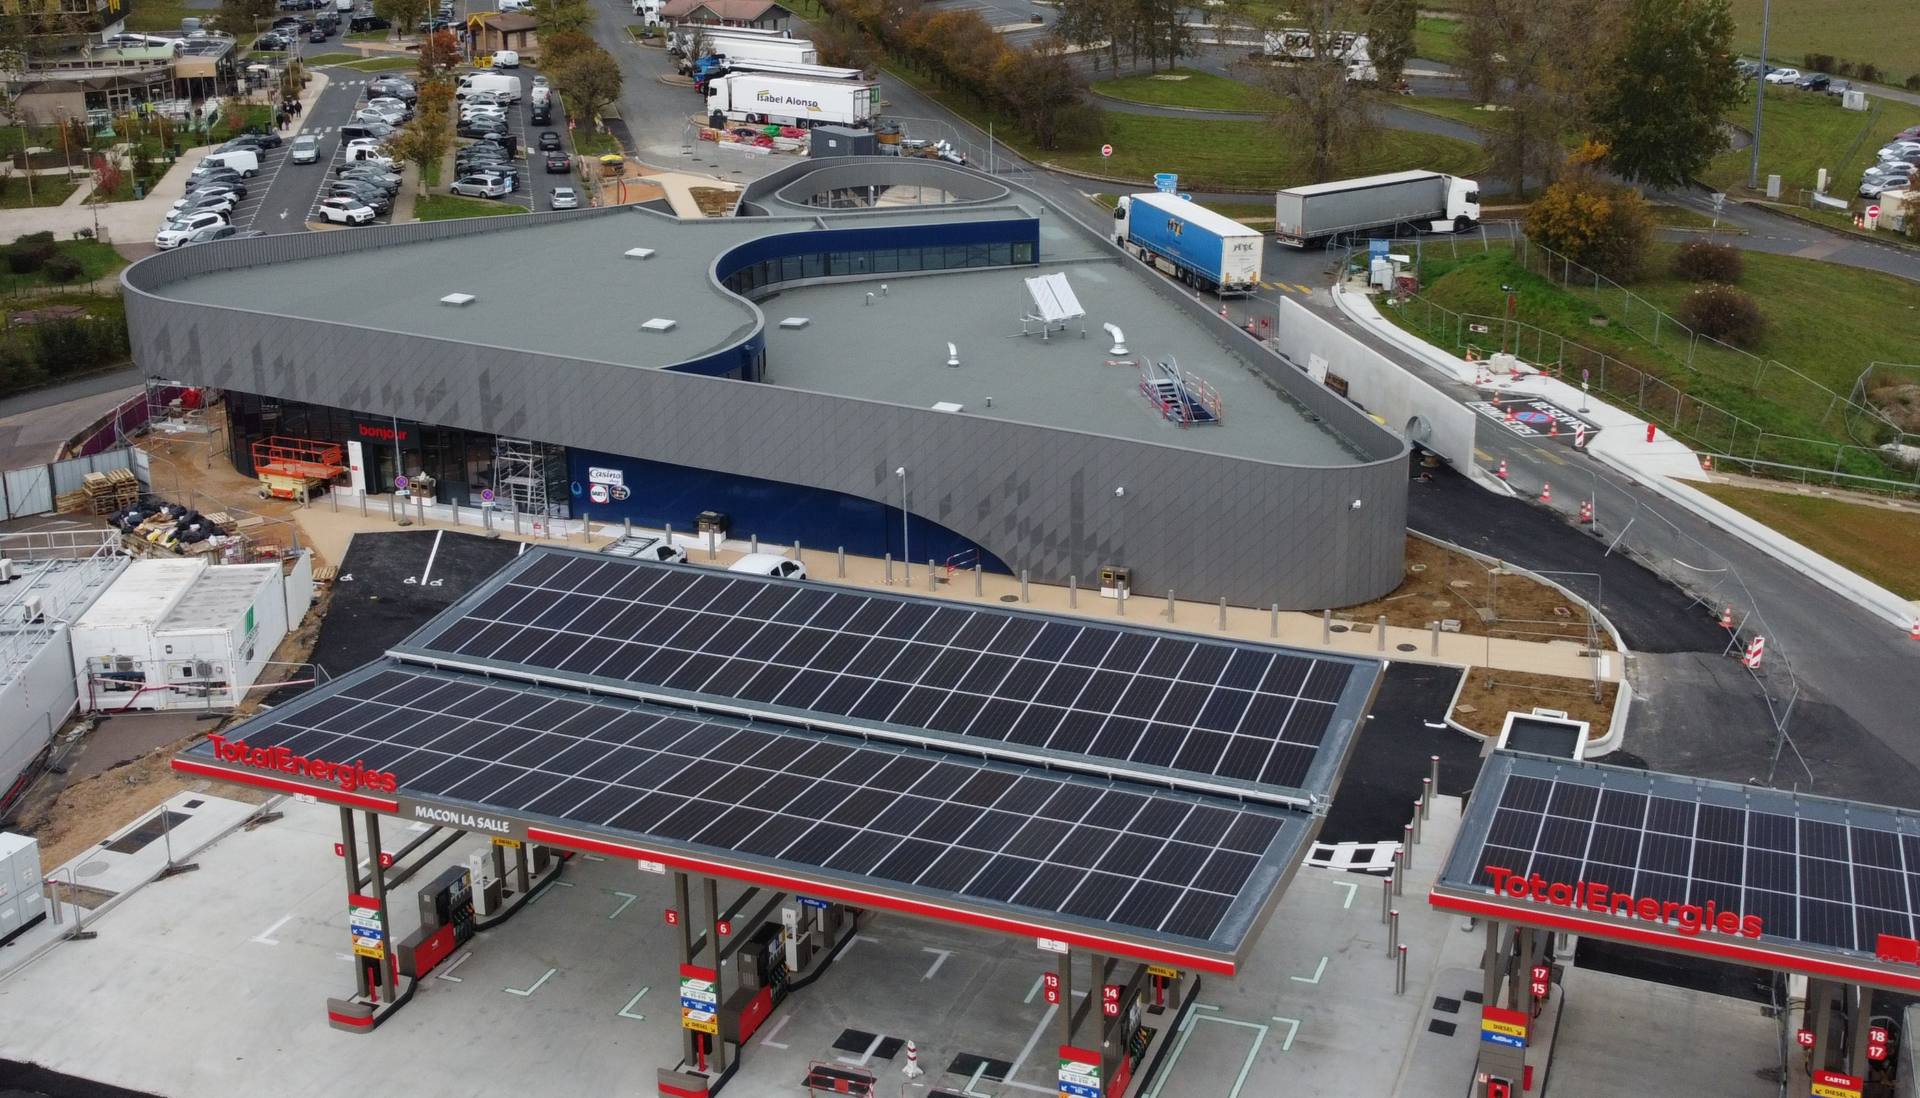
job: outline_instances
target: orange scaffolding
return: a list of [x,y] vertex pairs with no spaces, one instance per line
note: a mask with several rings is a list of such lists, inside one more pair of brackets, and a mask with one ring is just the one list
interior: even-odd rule
[[251,449],[255,471],[261,483],[261,493],[264,498],[304,500],[311,496],[313,489],[323,486],[348,471],[343,459],[343,449],[339,444],[281,436],[272,436],[255,442]]

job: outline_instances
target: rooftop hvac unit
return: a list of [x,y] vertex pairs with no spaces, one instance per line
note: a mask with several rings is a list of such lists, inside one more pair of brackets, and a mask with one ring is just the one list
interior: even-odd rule
[[30,624],[41,623],[45,621],[43,597],[40,593],[26,595],[22,600],[23,622]]
[[17,567],[14,561],[10,558],[0,558],[0,583],[8,583],[18,578]]

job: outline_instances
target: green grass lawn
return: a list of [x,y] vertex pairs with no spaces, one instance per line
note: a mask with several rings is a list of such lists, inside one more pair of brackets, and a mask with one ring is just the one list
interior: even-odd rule
[[[58,251],[80,261],[84,272],[73,282],[84,283],[105,277],[126,266],[127,262],[111,245],[89,240],[70,240],[56,242],[55,246]],[[0,293],[14,293],[26,289],[58,284],[49,279],[43,270],[22,274],[13,274],[0,265]]]
[[1469,100],[1438,96],[1383,96],[1382,103],[1429,113],[1481,129],[1493,129],[1496,114]]
[[418,67],[417,61],[411,57],[399,57],[378,57],[344,63],[342,67],[368,72],[414,69]]
[[[1202,121],[1180,118],[1164,118],[1108,112],[1104,114],[1102,139],[1116,149],[1110,161],[1102,160],[1097,142],[1080,149],[1035,154],[1066,168],[1139,180],[1150,179],[1155,172],[1177,172],[1183,189],[1273,190],[1308,182],[1305,155],[1265,123],[1248,121]],[[1356,176],[1418,167],[1471,177],[1485,161],[1477,146],[1440,136],[1388,130],[1339,167],[1339,176]]]
[[[1804,52],[1829,53],[1840,59],[1870,62],[1890,72],[1882,81],[1898,86],[1906,77],[1920,72],[1920,48],[1916,48],[1916,31],[1920,23],[1912,0],[1776,0],[1771,7],[1768,31],[1768,50],[1775,64],[1800,67]],[[1735,46],[1747,54],[1758,56],[1764,0],[1732,0],[1731,6],[1736,21]]]
[[1695,487],[1851,570],[1907,599],[1920,598],[1920,558],[1911,549],[1920,539],[1920,514],[1852,503],[1818,496],[1794,494],[1722,484],[1702,484]]
[[1710,230],[1726,235],[1745,235],[1747,230],[1730,225],[1723,219],[1716,228],[1712,214],[1685,207],[1663,204],[1652,204],[1650,210],[1653,220],[1658,225],[1679,228]]
[[509,215],[525,213],[525,209],[514,204],[493,200],[477,199],[451,195],[427,195],[417,199],[414,209],[415,219],[421,221],[433,221],[460,218]]
[[[1683,362],[1684,346],[1669,338],[1658,349],[1635,331],[1649,332],[1652,320],[1642,304],[1630,330],[1620,293],[1572,292],[1521,268],[1509,252],[1499,250],[1458,259],[1427,259],[1423,296],[1451,310],[1496,317],[1504,311],[1503,284],[1518,288],[1517,319],[1641,368],[1680,389],[1749,420],[1775,435],[1844,441],[1844,427],[1837,416],[1828,416],[1832,396],[1775,369],[1757,386],[1752,361],[1728,351],[1696,350],[1690,367]],[[1740,287],[1758,299],[1769,326],[1752,350],[1789,366],[1843,395],[1870,360],[1911,361],[1920,342],[1920,310],[1913,309],[1912,283],[1889,275],[1790,257],[1748,252]],[[1647,276],[1632,291],[1659,308],[1673,310],[1693,286],[1665,273],[1674,245],[1658,245]],[[1834,450],[1770,439],[1755,456],[1768,460],[1831,466]],[[1450,348],[1459,334],[1485,351],[1499,349],[1499,328],[1480,336],[1460,333],[1448,319],[1445,330],[1422,333]],[[1879,461],[1855,451],[1845,469],[1866,475],[1887,475]],[[1422,314],[1418,306],[1384,310],[1402,325],[1419,331]],[[1725,444],[1725,437],[1701,433],[1694,441],[1717,449]],[[1614,325],[1595,328],[1589,320],[1597,312],[1614,318]],[[1748,434],[1741,437],[1738,453],[1749,453],[1755,440]],[[1533,335],[1524,336],[1523,357],[1534,357]],[[1595,376],[1595,386],[1620,384],[1617,379]],[[1691,416],[1683,429],[1707,422]],[[1637,396],[1637,378],[1626,391]]]
[[[1784,198],[1795,199],[1795,190],[1815,188],[1819,167],[1830,170],[1829,194],[1852,197],[1863,169],[1872,164],[1877,149],[1899,131],[1920,123],[1920,106],[1870,98],[1871,111],[1846,111],[1835,96],[1770,87],[1766,95],[1761,144],[1760,184],[1763,192],[1767,174],[1781,174]],[[1721,153],[1702,174],[1703,181],[1721,190],[1745,194],[1750,154],[1745,148]],[[1750,98],[1729,114],[1730,122],[1750,130],[1754,109]]]
[[29,182],[25,176],[0,179],[0,208],[18,208],[59,206],[76,190],[76,184],[61,176],[33,176],[29,194]]
[[1461,24],[1458,20],[1427,15],[1417,18],[1414,38],[1416,58],[1456,65],[1464,64],[1465,50],[1461,43]]
[[576,129],[572,135],[573,150],[578,155],[595,157],[606,154],[622,152],[619,143],[612,135],[596,129]]
[[370,30],[361,32],[350,33],[343,36],[342,42],[371,43],[379,43],[387,41],[391,33],[391,30]]
[[211,15],[212,11],[188,13],[183,0],[142,0],[139,4],[133,6],[126,16],[126,29],[131,32],[165,32],[178,33],[182,18],[190,14]]
[[1214,74],[1191,69],[1179,68],[1158,75],[1138,74],[1096,82],[1092,87],[1096,93],[1128,101],[1161,106],[1240,112],[1265,112],[1273,107],[1273,96],[1264,89]]
[[341,52],[337,51],[311,55],[302,59],[310,67],[317,67],[359,61],[363,59],[363,55],[357,52]]

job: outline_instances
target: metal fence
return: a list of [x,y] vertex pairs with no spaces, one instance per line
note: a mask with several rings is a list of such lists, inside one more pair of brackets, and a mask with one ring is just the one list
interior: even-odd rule
[[86,474],[124,468],[133,469],[144,490],[148,484],[147,455],[136,448],[123,448],[0,472],[0,518],[11,519],[53,513],[58,496],[81,490]]

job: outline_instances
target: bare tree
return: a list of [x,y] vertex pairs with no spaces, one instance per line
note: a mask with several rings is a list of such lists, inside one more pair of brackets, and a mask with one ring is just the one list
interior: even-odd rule
[[1469,53],[1466,68],[1470,87],[1485,101],[1502,108],[1494,113],[1495,129],[1488,142],[1497,175],[1519,188],[1553,179],[1560,170],[1569,138],[1585,132],[1591,120],[1594,97],[1604,88],[1603,72],[1617,58],[1626,0],[1470,0],[1464,36]]
[[1285,29],[1292,45],[1289,59],[1252,61],[1258,81],[1273,94],[1277,104],[1271,121],[1281,132],[1307,150],[1309,174],[1315,182],[1334,178],[1340,163],[1356,145],[1372,136],[1376,126],[1368,98],[1350,86],[1347,47],[1352,35],[1364,28],[1365,11],[1353,0],[1304,0],[1294,6]]

